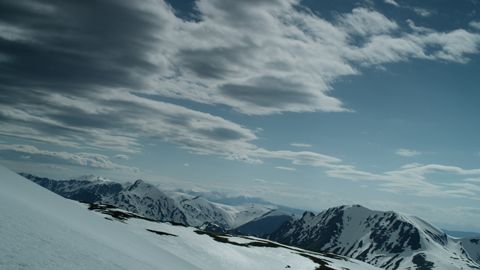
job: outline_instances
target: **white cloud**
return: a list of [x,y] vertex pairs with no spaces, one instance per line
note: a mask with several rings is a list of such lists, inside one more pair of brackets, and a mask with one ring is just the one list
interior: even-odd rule
[[116,160],[117,159],[124,160],[129,160],[129,156],[124,154],[119,154],[115,155]]
[[37,147],[30,145],[15,144],[11,145],[4,144],[0,144],[0,151],[11,151],[24,154],[28,154],[29,156],[44,157],[52,158],[57,161],[63,162],[79,166],[101,169],[107,169],[111,170],[116,169],[126,170],[137,171],[138,169],[131,167],[120,165],[113,162],[109,159],[109,157],[101,154],[81,152],[73,153],[62,151],[51,151],[38,149]]
[[295,171],[296,169],[292,167],[280,166],[276,166],[275,168],[280,170]]
[[264,179],[259,178],[256,178],[252,179],[253,182],[261,184],[267,183],[268,182]]
[[435,11],[427,9],[418,7],[412,7],[412,10],[418,15],[424,17],[429,17],[433,15]]
[[446,176],[450,178],[454,177],[458,181],[467,175],[469,180],[480,176],[480,169],[465,169],[461,167],[437,164],[424,164],[413,163],[403,166],[396,170],[379,173],[373,173],[357,169],[353,166],[340,164],[326,170],[327,175],[332,177],[354,181],[370,181],[375,182],[379,185],[379,189],[383,191],[398,193],[407,193],[411,195],[427,197],[440,197],[476,199],[480,193],[475,191],[467,191],[463,188],[452,186],[450,181],[447,184],[430,180],[427,176],[434,174],[438,177],[441,176]]
[[421,152],[416,150],[410,149],[401,148],[396,150],[395,153],[396,154],[400,156],[406,157],[410,157],[417,156],[422,154]]
[[365,36],[387,34],[399,28],[398,27],[397,23],[389,19],[380,13],[373,10],[369,10],[364,8],[355,8],[352,12],[341,16],[339,19],[339,23],[344,32]]
[[399,7],[398,6],[400,5],[394,0],[384,0],[384,2],[391,5]]
[[474,28],[478,30],[480,30],[480,21],[471,21],[469,25]]
[[294,143],[296,142],[289,144],[294,147],[305,148],[309,148],[313,146],[311,144],[301,143]]
[[[361,74],[360,67],[405,61],[415,58],[461,62],[467,61],[470,54],[478,53],[479,35],[461,29],[443,33],[431,29],[431,33],[419,32],[412,33],[407,29],[401,29],[396,21],[372,9],[356,8],[329,21],[296,7],[299,1],[270,1],[253,5],[247,1],[232,1],[204,0],[196,2],[199,21],[186,21],[175,16],[174,11],[166,3],[155,1],[145,1],[140,5],[126,4],[132,15],[141,22],[146,22],[148,27],[137,28],[131,33],[141,36],[133,40],[152,40],[152,44],[142,44],[141,50],[136,49],[129,53],[130,47],[112,48],[120,50],[119,55],[131,55],[141,65],[124,69],[121,63],[102,63],[96,66],[111,64],[121,71],[120,76],[94,83],[100,85],[100,91],[115,85],[115,91],[137,91],[169,97],[193,100],[201,103],[226,105],[244,114],[254,115],[287,112],[346,112],[352,110],[343,105],[342,101],[332,95],[332,85],[341,76]],[[87,108],[76,108],[83,113],[98,114]],[[40,35],[35,42],[49,47]],[[99,134],[105,143],[109,141],[106,134]],[[68,98],[63,98],[64,105],[68,104]],[[9,135],[13,134],[14,127],[10,127]],[[129,35],[120,33],[119,39]],[[127,82],[138,84],[130,87]],[[84,50],[76,53],[85,55]],[[74,27],[66,32],[76,31]],[[89,46],[79,46],[81,50]],[[397,2],[390,0],[391,5]],[[359,35],[361,42],[356,41]],[[44,29],[35,31],[41,33]]]
[[[356,8],[352,12],[339,15],[335,20],[329,21],[297,9],[289,2],[277,2],[253,7],[246,2],[200,1],[198,9],[204,16],[202,21],[196,23],[171,20],[171,24],[177,26],[168,34],[174,45],[171,60],[179,71],[176,76],[164,76],[152,86],[151,92],[171,97],[188,99],[211,104],[224,104],[244,114],[268,114],[284,112],[300,112],[323,111],[335,112],[350,111],[336,98],[330,95],[332,84],[338,77],[359,74],[358,67],[404,61],[415,58],[464,62],[468,59],[468,55],[478,51],[473,47],[480,43],[477,34],[454,31],[442,33],[433,30],[431,34],[421,32],[411,33],[406,29],[401,29],[395,21],[372,9]],[[356,36],[361,36],[364,41],[356,45]],[[264,22],[261,28],[248,22]],[[235,22],[230,18],[239,18]]]

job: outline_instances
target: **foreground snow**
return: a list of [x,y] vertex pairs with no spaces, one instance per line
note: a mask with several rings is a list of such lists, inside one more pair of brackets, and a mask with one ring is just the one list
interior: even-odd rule
[[[203,269],[207,270],[224,269],[284,269],[288,266],[292,269],[344,269],[367,270],[376,268],[360,262],[335,256],[326,256],[288,247],[282,247],[272,242],[251,238],[226,237],[206,234],[191,227],[176,226],[135,218],[120,220],[107,214],[89,211],[85,205],[65,199],[15,174],[0,166],[0,269],[139,269]],[[324,268],[318,268],[322,263]]]

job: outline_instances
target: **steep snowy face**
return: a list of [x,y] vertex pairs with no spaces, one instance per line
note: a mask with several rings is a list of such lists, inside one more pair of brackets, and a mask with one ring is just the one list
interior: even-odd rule
[[98,202],[114,205],[118,207],[138,214],[155,220],[164,221],[170,221],[183,224],[188,225],[185,215],[178,206],[177,202],[171,198],[154,186],[141,180],[137,180],[133,184],[127,185],[119,192],[101,198]]
[[331,208],[316,215],[307,211],[300,219],[291,221],[284,224],[275,232],[269,236],[270,239],[312,250],[326,252],[330,252],[355,258],[385,269],[404,269],[408,267],[416,267],[420,269],[457,269],[451,267],[465,267],[462,269],[479,269],[477,265],[470,259],[461,245],[433,226],[418,218],[410,217],[393,212],[374,211],[358,205]]
[[192,198],[182,198],[179,202],[181,207],[187,215],[187,220],[190,225],[195,226],[199,226],[205,223],[211,223],[216,225],[222,228],[229,228],[233,221],[233,217],[228,214],[225,210],[215,204],[208,201],[201,197],[197,196]]

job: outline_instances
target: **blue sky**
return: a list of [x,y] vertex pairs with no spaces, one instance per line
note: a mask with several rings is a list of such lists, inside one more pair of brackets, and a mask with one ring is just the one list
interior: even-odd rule
[[68,1],[0,3],[0,90],[0,162],[13,170],[60,178],[67,178],[83,174],[98,174],[122,181],[140,178],[181,187],[214,189],[228,193],[263,197],[274,202],[307,209],[318,210],[341,204],[359,203],[375,209],[395,210],[417,215],[445,228],[480,231],[480,131],[477,118],[479,114],[480,28],[479,1],[402,1],[398,0],[356,1],[236,1],[203,0],[157,2],[102,1],[81,4]]

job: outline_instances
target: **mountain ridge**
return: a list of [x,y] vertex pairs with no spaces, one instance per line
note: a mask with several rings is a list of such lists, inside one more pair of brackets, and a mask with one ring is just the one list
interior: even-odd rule
[[139,179],[133,182],[119,183],[112,181],[90,181],[97,178],[90,176],[86,179],[55,180],[30,174],[20,173],[26,178],[64,197],[84,202],[110,204],[159,221],[170,221],[187,225],[199,227],[205,223],[215,224],[225,230],[229,230],[239,226],[280,207],[273,204],[269,204],[265,201],[261,204],[243,202],[242,204],[230,205],[210,201],[198,195],[194,196],[186,193],[178,192],[168,194],[149,182]]
[[[463,269],[480,269],[479,265],[469,256],[459,240],[448,236],[441,230],[421,219],[413,216],[408,216],[391,211],[383,211],[371,210],[359,205],[346,205],[327,209],[316,215],[311,212],[307,212],[299,219],[286,222],[276,231],[268,236],[268,238],[282,243],[316,251],[329,252],[358,259],[381,268],[390,270],[403,269],[455,269],[451,267],[463,267]],[[476,246],[472,246],[470,252],[474,252]]]
[[[465,269],[480,269],[480,248],[476,238],[453,238],[438,228],[419,218],[390,211],[382,211],[372,210],[360,205],[345,205],[331,208],[316,214],[310,211],[305,211],[300,218],[291,213],[282,212],[282,208],[266,204],[247,204],[229,205],[210,201],[198,194],[189,194],[182,192],[166,193],[155,186],[143,180],[137,180],[132,183],[121,184],[111,181],[61,180],[53,180],[25,174],[30,180],[65,197],[78,200],[84,198],[88,202],[110,204],[151,219],[187,225],[218,233],[230,233],[263,237],[285,244],[319,252],[327,252],[351,257],[388,270],[405,269],[415,267],[419,269],[447,269],[456,263]],[[246,198],[241,198],[233,201],[241,201]]]
[[288,268],[296,269],[355,270],[379,270],[374,267],[358,261],[343,257],[316,253],[286,246],[265,240],[208,233],[194,228],[153,221],[125,210],[103,205],[86,205],[75,201],[66,199],[0,166],[0,214],[2,218],[0,225],[0,269],[27,269],[74,270],[89,269],[120,270],[134,269],[139,270],[171,269],[186,270],[240,270],[261,269],[270,270]]

